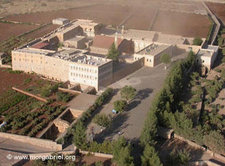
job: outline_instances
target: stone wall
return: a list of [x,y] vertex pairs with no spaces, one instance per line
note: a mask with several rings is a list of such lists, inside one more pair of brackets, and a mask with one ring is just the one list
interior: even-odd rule
[[40,101],[47,103],[47,100],[38,96],[32,94],[28,92],[18,89],[19,88],[12,87],[12,89],[16,91],[26,95],[34,98]]
[[224,156],[220,154],[215,153],[212,151],[208,149],[207,150],[202,146],[199,145],[191,141],[180,136],[176,134],[174,134],[174,138],[176,138],[180,140],[184,141],[190,145],[196,148],[198,148],[204,150],[205,150],[205,152],[209,153],[210,155],[220,160],[221,161],[225,162],[225,156]]
[[126,66],[119,70],[113,73],[113,78],[111,83],[115,82],[123,78],[132,73],[136,71],[142,67],[144,66],[144,58],[142,58],[136,61],[131,64],[126,65]]
[[52,141],[48,140],[41,139],[29,137],[30,136],[24,136],[13,134],[6,133],[0,132],[0,137],[10,139],[21,142],[22,143],[34,145],[39,147],[48,148],[52,150],[53,151],[61,151],[62,149],[62,145]]
[[84,151],[80,150],[79,152],[82,154],[91,154],[97,157],[109,158],[112,159],[113,157],[113,155],[109,154],[100,153],[94,152]]

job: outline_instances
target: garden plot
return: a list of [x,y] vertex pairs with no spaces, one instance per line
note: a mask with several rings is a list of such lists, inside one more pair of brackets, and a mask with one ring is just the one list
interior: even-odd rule
[[1,128],[1,131],[16,134],[22,135],[26,135],[34,137],[43,129],[48,125],[50,121],[54,120],[58,115],[64,111],[66,107],[59,105],[57,105],[45,104],[41,102],[14,91],[9,91],[5,96],[0,99],[0,106],[1,116],[0,121],[2,122],[6,122],[5,126]]

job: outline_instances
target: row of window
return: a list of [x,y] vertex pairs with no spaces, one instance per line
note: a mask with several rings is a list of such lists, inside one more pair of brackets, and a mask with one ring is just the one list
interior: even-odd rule
[[91,76],[88,75],[75,73],[71,72],[70,75],[73,77],[78,77],[92,80],[97,80],[97,77]]
[[[152,62],[151,59],[146,58],[147,63],[148,62]],[[137,60],[141,59],[136,57],[133,59]]]
[[97,70],[95,69],[90,69],[85,67],[71,66],[71,70],[77,70],[87,72],[97,73]]

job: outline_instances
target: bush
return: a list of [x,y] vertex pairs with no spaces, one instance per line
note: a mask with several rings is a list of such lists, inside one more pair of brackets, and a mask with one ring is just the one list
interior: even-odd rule
[[100,126],[105,127],[109,127],[111,123],[111,117],[104,114],[98,114],[94,117],[93,122],[99,125]]
[[198,45],[199,47],[202,43],[203,42],[201,38],[200,37],[196,37],[193,41],[193,45]]
[[127,102],[124,100],[118,100],[114,102],[114,109],[118,112],[120,113],[125,111],[126,105],[127,107]]
[[43,87],[41,91],[41,96],[45,97],[49,97],[50,96],[54,93],[57,92],[58,88],[58,84],[56,84],[52,86]]
[[58,101],[69,102],[67,101],[71,100],[72,96],[68,93],[61,92],[57,92],[56,94],[56,98]]

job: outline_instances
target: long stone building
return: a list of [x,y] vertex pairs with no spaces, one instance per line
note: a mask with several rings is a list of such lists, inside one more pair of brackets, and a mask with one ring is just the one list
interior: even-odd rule
[[112,78],[112,61],[105,58],[88,55],[87,51],[83,50],[73,49],[67,49],[59,51],[55,51],[39,49],[31,48],[20,48],[22,49],[12,50],[12,64],[13,70],[18,70],[27,72],[31,73],[34,72],[48,78],[53,79],[60,81],[69,81],[73,84],[74,83],[79,83],[85,85],[91,86],[98,90],[100,86],[104,86],[104,84],[107,80]]

